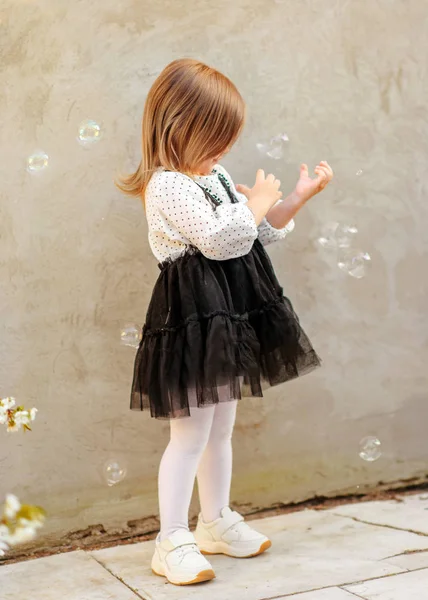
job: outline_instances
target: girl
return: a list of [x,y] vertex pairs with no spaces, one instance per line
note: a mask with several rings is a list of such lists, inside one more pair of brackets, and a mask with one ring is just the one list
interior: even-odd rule
[[[310,179],[307,166],[302,164],[296,188],[283,202],[279,179],[258,170],[254,187],[235,186],[226,170],[218,164],[237,139],[243,127],[245,108],[243,100],[233,83],[219,72],[195,60],[181,59],[170,63],[155,81],[146,100],[142,128],[142,161],[137,171],[117,184],[123,192],[143,198],[147,215],[150,247],[160,264],[160,275],[155,285],[135,363],[131,402],[131,409],[149,409],[153,417],[170,419],[171,438],[161,461],[159,475],[160,530],[151,569],[179,586],[214,579],[214,569],[201,553],[248,557],[263,553],[272,542],[243,522],[243,517],[229,508],[232,462],[231,440],[238,400],[243,396],[262,397],[262,386],[277,385],[313,369],[320,363],[275,275],[264,246],[287,235],[287,225],[301,207],[331,180],[333,173],[326,161],[316,167],[316,179]],[[196,474],[202,512],[194,535],[189,531],[188,513]]]

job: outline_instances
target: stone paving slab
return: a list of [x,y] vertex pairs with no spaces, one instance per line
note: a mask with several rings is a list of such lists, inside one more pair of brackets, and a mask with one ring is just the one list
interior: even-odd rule
[[[213,600],[265,600],[284,598],[296,600],[351,600],[358,597],[364,600],[428,600],[428,537],[404,530],[405,526],[420,529],[425,525],[420,521],[428,499],[427,494],[405,498],[403,502],[377,502],[339,507],[325,511],[310,510],[254,521],[252,525],[273,539],[273,548],[263,555],[249,560],[240,560],[222,556],[210,557],[217,574],[217,579],[206,584],[181,588],[169,584],[152,574],[149,566],[155,542],[147,542],[111,548],[87,553],[80,551],[8,565],[0,567],[0,600]],[[385,527],[385,519],[389,520],[389,526]],[[360,521],[374,521],[368,524]]]
[[405,567],[389,562],[386,558],[411,550],[425,549],[427,541],[424,536],[356,522],[345,517],[337,516],[328,511],[315,511],[309,510],[251,522],[253,526],[272,538],[273,546],[267,553],[253,559],[239,560],[223,556],[209,557],[218,576],[214,581],[198,586],[179,588],[165,583],[164,579],[151,574],[150,563],[155,542],[145,542],[129,546],[123,546],[96,551],[91,553],[114,574],[145,598],[152,600],[211,600],[215,597],[224,600],[259,600],[290,595],[325,587],[333,587],[406,571]]
[[328,510],[334,514],[356,518],[363,521],[419,532],[428,535],[428,493],[400,497],[399,501],[387,501],[365,502],[341,506]]
[[86,552],[78,551],[13,564],[0,567],[0,600],[139,600],[135,594],[113,576]]
[[[365,600],[428,600],[428,569],[424,569],[396,576],[388,577],[365,582],[357,585],[346,586],[345,589]],[[297,596],[295,600],[302,600]]]

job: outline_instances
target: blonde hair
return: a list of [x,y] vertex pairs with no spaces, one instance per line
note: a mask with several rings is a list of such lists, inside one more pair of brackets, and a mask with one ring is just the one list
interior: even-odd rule
[[167,65],[155,81],[148,94],[145,105],[142,124],[142,160],[136,172],[126,176],[119,177],[115,185],[127,195],[144,197],[147,186],[154,171],[160,167],[189,174],[196,173],[198,165],[207,160],[222,154],[236,141],[243,127],[245,114],[245,104],[235,85],[222,73],[198,61],[191,59],[178,59]]

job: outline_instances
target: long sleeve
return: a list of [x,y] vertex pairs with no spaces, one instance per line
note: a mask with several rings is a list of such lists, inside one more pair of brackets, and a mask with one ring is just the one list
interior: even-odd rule
[[[294,228],[295,224],[292,219],[284,228],[279,229],[275,228],[264,218],[258,227],[258,237],[261,243],[265,246],[276,241],[283,240]],[[230,176],[224,168],[217,164],[216,170],[224,175],[230,184],[231,189],[239,201],[245,204],[247,203],[247,199],[245,195],[238,192],[237,191],[233,182]]]
[[274,227],[264,218],[262,222],[258,226],[259,239],[264,246],[269,244],[283,239],[294,229],[295,225],[294,220],[290,220],[284,228],[278,229]]
[[146,191],[146,209],[150,227],[157,235],[164,235],[172,240],[185,238],[192,245],[196,247],[208,258],[215,260],[225,260],[245,255],[250,251],[255,240],[258,236],[258,230],[252,212],[244,203],[234,204],[225,203],[218,206],[215,211],[206,198],[202,189],[188,177],[180,173],[170,172],[162,172],[152,179]]

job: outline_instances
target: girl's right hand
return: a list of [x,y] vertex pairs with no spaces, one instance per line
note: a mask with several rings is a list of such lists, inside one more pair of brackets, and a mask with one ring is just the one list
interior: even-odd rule
[[277,201],[281,199],[282,194],[279,190],[281,184],[280,180],[275,178],[274,174],[270,174],[266,176],[264,170],[260,169],[257,172],[255,185],[251,188],[240,184],[236,185],[237,191],[245,195],[249,201],[255,202],[258,198],[262,202],[270,202],[270,207],[277,203]]
[[251,188],[238,184],[236,187],[237,191],[245,195],[248,199],[247,206],[253,213],[257,226],[260,224],[269,211],[282,197],[282,192],[279,191],[280,185],[280,180],[276,179],[274,175],[270,174],[266,177],[263,170],[259,169],[257,172],[255,185]]

